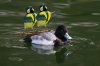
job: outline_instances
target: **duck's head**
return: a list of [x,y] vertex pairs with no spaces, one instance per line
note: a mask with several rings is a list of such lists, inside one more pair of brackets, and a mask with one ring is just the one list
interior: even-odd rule
[[26,9],[26,13],[29,14],[30,13],[34,13],[34,8],[32,6],[28,6]]
[[47,11],[47,6],[45,4],[41,4],[39,8],[40,12],[45,11]]
[[61,40],[63,41],[67,41],[67,37],[66,39],[65,35],[67,32],[67,30],[65,26],[63,25],[59,25],[56,29],[55,33],[56,37],[57,37]]
[[67,31],[66,27],[63,25],[59,25],[56,29],[56,31],[63,32],[61,33],[66,33]]

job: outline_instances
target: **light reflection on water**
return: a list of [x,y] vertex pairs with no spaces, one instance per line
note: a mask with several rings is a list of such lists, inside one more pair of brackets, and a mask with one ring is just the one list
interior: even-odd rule
[[54,7],[61,9],[67,8],[70,7],[70,3],[53,3]]
[[19,57],[9,57],[7,58],[11,61],[19,61],[19,62],[23,61],[23,59]]
[[17,32],[22,31],[24,31],[20,29],[22,29],[22,25],[21,24],[17,24],[5,23],[7,24],[3,23],[5,24],[0,24],[0,38],[1,36],[0,41],[0,47],[14,48],[16,47],[14,46],[19,46],[20,47],[24,45],[20,45],[24,42],[19,42],[19,38],[22,38],[20,36],[16,34]]
[[0,10],[0,16],[24,16],[25,14],[25,12],[17,12],[6,10]]
[[0,3],[7,3],[12,2],[12,0],[0,0]]
[[73,41],[72,42],[76,44],[79,43],[84,42],[88,42],[89,45],[96,45],[94,44],[96,43],[91,40],[87,38],[75,36],[73,36]]
[[45,45],[47,46],[43,45],[40,45],[32,44],[32,49],[38,53],[41,54],[47,54],[45,55],[55,54],[56,51],[53,50],[54,46],[52,45]]
[[91,15],[96,15],[94,16],[99,15],[100,15],[100,13],[91,13]]
[[86,27],[95,27],[99,25],[100,24],[93,22],[95,23],[87,22],[81,22],[77,23],[73,23],[70,25],[75,26],[80,26],[83,27],[81,26]]
[[1,26],[5,28],[8,27],[13,27],[11,26],[15,27],[18,26],[19,27],[23,26],[21,24],[17,24],[5,23],[7,24],[3,23],[5,24],[0,24],[0,28]]

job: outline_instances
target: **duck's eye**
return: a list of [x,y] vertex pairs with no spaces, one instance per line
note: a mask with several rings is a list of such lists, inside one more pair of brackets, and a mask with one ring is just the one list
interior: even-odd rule
[[28,8],[27,13],[30,13],[30,9],[29,10]]
[[40,11],[43,11],[43,7],[42,8],[41,6]]

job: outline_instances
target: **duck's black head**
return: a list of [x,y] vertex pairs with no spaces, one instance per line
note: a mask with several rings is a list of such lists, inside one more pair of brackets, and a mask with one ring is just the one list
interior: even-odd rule
[[57,37],[63,41],[67,41],[67,39],[64,35],[66,34],[67,30],[65,26],[63,25],[59,25],[56,29],[55,33],[56,37]]

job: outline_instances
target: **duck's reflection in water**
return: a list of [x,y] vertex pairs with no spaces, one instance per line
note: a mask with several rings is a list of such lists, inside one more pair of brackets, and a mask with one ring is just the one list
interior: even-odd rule
[[53,50],[54,46],[52,45],[42,45],[32,44],[32,50],[33,50],[40,54],[45,54],[50,55],[51,54],[55,54],[56,51]]
[[56,58],[56,62],[59,63],[63,63],[65,60],[66,54],[65,54],[67,50],[65,47],[61,49],[55,53]]
[[[49,55],[54,54],[56,58],[56,62],[58,63],[62,63],[67,59],[65,58],[71,54],[73,53],[69,50],[69,48],[70,46],[65,47],[67,46],[61,46],[47,45],[43,45],[31,44],[31,46],[32,50],[37,52],[38,54],[42,54]],[[30,46],[29,44],[28,48]]]
[[72,55],[72,50],[71,52],[70,47],[73,45],[66,45],[68,46],[63,46],[55,47],[56,49],[55,58],[56,56],[56,61],[58,64],[63,63],[64,63],[64,62],[68,57],[71,53]]

